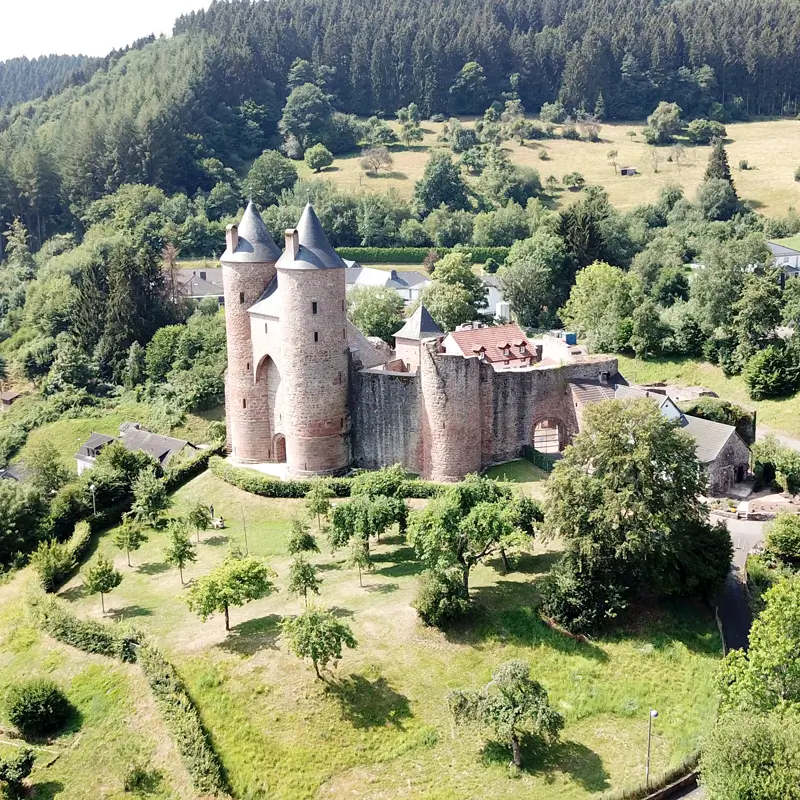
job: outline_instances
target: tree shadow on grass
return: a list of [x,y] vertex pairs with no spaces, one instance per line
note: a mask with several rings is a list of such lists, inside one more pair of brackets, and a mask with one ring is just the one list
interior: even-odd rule
[[375,564],[381,564],[389,562],[392,566],[386,566],[375,570],[377,574],[395,578],[416,575],[422,572],[425,568],[424,564],[417,558],[416,553],[411,546],[399,547],[391,552],[375,554],[372,559]]
[[372,179],[385,179],[404,180],[408,179],[407,174],[399,171],[390,171],[392,172],[376,173],[365,172],[365,177]]
[[281,615],[274,614],[241,623],[233,627],[225,639],[216,646],[223,650],[243,656],[251,656],[264,649],[277,649],[277,641],[281,633],[280,629]]
[[213,547],[217,547],[225,545],[229,542],[229,537],[224,535],[214,535],[201,540],[201,544],[205,544]]
[[342,562],[324,562],[319,564],[315,564],[316,569],[321,572],[334,571],[339,571],[342,567]]
[[86,596],[85,587],[81,584],[61,590],[58,594],[59,597],[69,602],[74,602]]
[[337,618],[353,618],[355,613],[351,610],[343,607],[336,606],[332,606],[327,609],[331,614]]
[[33,797],[37,800],[53,800],[65,790],[64,784],[59,781],[48,781],[34,784],[33,789]]
[[147,616],[152,616],[152,610],[136,605],[131,605],[120,608],[110,610],[107,614],[107,616],[116,622],[131,618]]
[[[521,740],[522,760],[522,771],[532,775],[542,775],[551,780],[555,773],[566,774],[586,791],[599,792],[609,788],[609,775],[599,755],[581,743],[573,741],[561,741],[550,748],[535,737],[527,736]],[[510,764],[512,755],[510,745],[500,741],[487,741],[481,754],[485,761],[502,764]]]
[[346,677],[329,682],[326,687],[326,692],[333,696],[339,704],[343,715],[356,728],[373,728],[391,725],[399,729],[403,729],[403,720],[412,717],[408,698],[394,690],[382,676],[371,681],[361,675],[353,673]]
[[148,575],[155,575],[164,573],[173,568],[170,565],[162,562],[149,562],[140,565],[135,568],[137,573]]
[[399,584],[395,583],[383,583],[377,584],[367,585],[363,587],[366,592],[377,594],[388,594],[394,592],[399,588]]
[[537,585],[542,581],[541,577],[529,582],[501,581],[491,586],[479,587],[473,590],[473,610],[468,619],[451,627],[446,634],[448,640],[455,643],[475,645],[492,641],[532,647],[542,645],[567,654],[580,656],[600,662],[607,662],[608,656],[602,649],[593,643],[576,639],[547,625],[540,615]]

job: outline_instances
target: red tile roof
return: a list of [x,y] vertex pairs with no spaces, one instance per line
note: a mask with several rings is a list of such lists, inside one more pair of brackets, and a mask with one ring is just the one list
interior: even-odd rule
[[506,325],[485,327],[476,329],[454,331],[450,334],[464,356],[483,353],[484,360],[490,363],[498,363],[503,364],[508,362],[509,366],[520,366],[531,363],[531,358],[536,359],[537,355],[536,350],[527,339],[524,333],[517,324],[512,323]]

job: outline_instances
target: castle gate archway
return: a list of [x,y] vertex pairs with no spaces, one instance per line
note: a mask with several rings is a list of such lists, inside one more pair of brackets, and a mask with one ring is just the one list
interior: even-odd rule
[[534,426],[532,440],[533,448],[539,452],[552,455],[561,453],[569,442],[569,433],[566,425],[559,418],[549,417],[539,420]]

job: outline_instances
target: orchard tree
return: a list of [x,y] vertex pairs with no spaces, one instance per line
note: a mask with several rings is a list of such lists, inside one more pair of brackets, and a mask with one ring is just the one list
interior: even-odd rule
[[361,168],[368,173],[376,175],[381,168],[389,170],[393,164],[393,159],[388,149],[384,146],[373,146],[362,151],[360,163]]
[[414,195],[416,203],[421,213],[426,214],[431,212],[443,205],[453,210],[470,210],[466,184],[459,168],[447,153],[435,150],[431,155],[426,165],[422,179],[415,184]]
[[565,719],[550,704],[547,692],[539,682],[530,677],[530,666],[526,661],[515,659],[501,664],[492,675],[492,680],[478,691],[460,690],[451,691],[446,698],[455,722],[488,728],[493,734],[506,741],[511,747],[514,765],[518,768],[522,767],[521,737],[526,734],[549,746],[556,744]]
[[101,600],[101,610],[105,614],[104,596],[109,593],[122,582],[122,574],[114,568],[113,563],[101,554],[94,563],[84,568],[82,575],[84,588],[88,594],[100,594]]
[[402,325],[405,305],[402,298],[392,288],[377,286],[357,286],[348,291],[346,299],[348,317],[359,330],[367,336],[380,338],[388,343],[392,343],[392,337]]
[[348,550],[348,554],[346,566],[350,568],[357,568],[359,577],[359,586],[363,588],[362,575],[362,570],[371,571],[374,566],[370,553],[368,540],[359,536],[355,536],[350,539]]
[[315,538],[310,532],[308,522],[303,518],[298,516],[292,519],[291,524],[291,531],[287,546],[287,550],[290,555],[306,552],[319,552],[319,547]]
[[197,560],[196,545],[191,541],[188,530],[189,526],[188,520],[183,518],[172,519],[169,526],[169,541],[164,553],[166,563],[178,567],[181,582],[184,586],[183,571],[188,563],[193,563]]
[[189,608],[199,616],[203,622],[215,613],[224,613],[226,631],[230,630],[229,610],[231,606],[239,607],[250,601],[260,599],[276,590],[273,580],[275,573],[260,559],[254,556],[240,556],[237,552],[228,555],[222,563],[208,574],[196,580],[188,591],[187,602]]
[[312,662],[317,678],[322,679],[320,670],[324,670],[331,660],[338,662],[342,657],[342,647],[355,648],[357,643],[350,627],[336,618],[331,612],[311,606],[296,618],[286,617],[282,620],[281,629],[289,650],[295,656],[302,659],[308,658]]
[[305,605],[308,608],[308,591],[318,595],[321,581],[317,575],[317,571],[313,564],[308,561],[304,555],[298,554],[290,563],[288,592],[291,596],[303,596]]
[[290,160],[274,150],[265,150],[254,162],[246,178],[245,185],[252,193],[252,200],[263,208],[267,206],[276,204],[282,192],[292,188],[298,180],[297,170]]
[[191,506],[187,514],[186,518],[188,522],[196,531],[197,542],[200,543],[200,532],[207,530],[211,527],[212,520],[210,508],[199,501]]
[[328,483],[321,479],[316,478],[312,480],[311,487],[305,496],[307,512],[312,516],[316,516],[318,524],[318,531],[321,531],[322,518],[328,519],[332,507],[330,501],[334,494]]
[[172,503],[163,480],[157,477],[153,468],[146,468],[141,471],[133,483],[132,488],[134,496],[134,501],[131,510],[137,521],[156,527],[160,522],[164,514],[170,507]]
[[333,163],[333,155],[324,144],[318,143],[305,151],[304,158],[306,164],[314,173],[318,173],[323,169],[329,166]]
[[147,537],[140,523],[126,515],[124,515],[122,523],[115,533],[113,539],[115,546],[125,551],[128,565],[131,568],[130,552],[139,550],[142,544],[147,541]]

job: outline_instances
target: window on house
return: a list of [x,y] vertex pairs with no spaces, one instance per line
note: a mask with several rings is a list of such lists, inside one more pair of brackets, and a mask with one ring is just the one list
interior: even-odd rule
[[509,357],[510,355],[510,350],[509,348],[505,348],[503,352],[503,353],[505,357]]
[[245,301],[245,294],[244,292],[240,292],[239,294],[239,298],[240,304],[243,304]]
[[319,341],[319,334],[316,330],[314,333],[314,341],[315,343]]
[[318,312],[318,305],[317,301],[312,301],[312,314],[316,315]]
[[519,345],[519,352],[520,354],[524,354],[525,350],[525,346],[523,345]]

